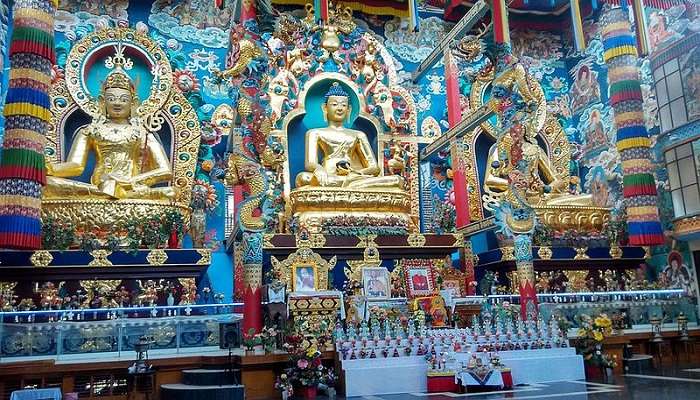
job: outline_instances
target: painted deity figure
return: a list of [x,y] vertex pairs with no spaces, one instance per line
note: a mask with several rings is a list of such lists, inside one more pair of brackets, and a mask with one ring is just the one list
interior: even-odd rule
[[351,116],[351,106],[349,102],[349,96],[336,81],[325,95],[325,101],[322,107],[323,114],[328,126],[310,130],[306,133],[305,158],[305,171],[298,174],[296,180],[296,187],[307,186],[342,187],[361,189],[371,189],[369,188],[403,190],[405,181],[399,176],[381,176],[380,169],[367,136],[364,132],[344,127],[344,122]]
[[600,100],[600,89],[597,80],[597,73],[591,70],[588,66],[584,65],[579,69],[574,83],[572,89],[572,100],[571,109],[575,112],[580,110],[589,104]]
[[[136,111],[138,102],[134,85],[130,78],[121,66],[117,66],[104,80],[98,100],[101,105],[101,114],[90,123],[78,129],[65,162],[54,164],[47,164],[47,185],[44,192],[44,198],[71,199],[76,198],[137,199],[160,199],[165,200],[174,198],[175,192],[172,187],[153,187],[158,183],[169,181],[173,175],[167,153],[158,138],[152,133],[147,132],[140,123]],[[90,152],[94,152],[95,162],[89,183],[71,179],[82,175],[88,166],[88,157]]]

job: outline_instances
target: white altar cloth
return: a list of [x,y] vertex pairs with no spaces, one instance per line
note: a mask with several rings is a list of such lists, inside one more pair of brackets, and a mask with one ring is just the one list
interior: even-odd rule
[[[372,359],[341,360],[345,375],[346,397],[404,393],[425,393],[427,389],[427,364],[424,356],[408,356],[384,358],[380,357]],[[582,355],[577,355],[574,348],[553,348],[549,349],[503,351],[498,353],[503,364],[510,369],[514,385],[585,379]],[[456,358],[458,365],[462,362],[467,363],[472,353],[452,353],[451,356]],[[488,358],[488,353],[478,353],[485,362]]]
[[497,369],[492,371],[492,372],[488,379],[483,384],[466,371],[456,373],[455,378],[455,383],[459,383],[463,386],[492,386],[503,387],[504,384],[500,370]]
[[[562,348],[541,349],[533,350],[518,350],[499,352],[498,354],[502,362],[506,367],[511,369],[512,378],[515,385],[522,384],[542,383],[546,382],[585,379],[583,360],[582,355],[577,355],[574,347]],[[471,355],[467,353],[453,353],[458,363],[467,363]],[[488,353],[479,353],[485,363],[488,359]]]
[[345,376],[346,397],[406,393],[425,393],[427,389],[427,364],[424,356],[403,356],[405,357],[346,360],[341,361]]

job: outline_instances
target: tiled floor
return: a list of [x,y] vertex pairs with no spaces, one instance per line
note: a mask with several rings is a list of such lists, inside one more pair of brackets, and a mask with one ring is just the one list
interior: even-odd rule
[[524,400],[530,399],[602,400],[630,399],[635,400],[700,400],[700,369],[697,364],[678,368],[670,367],[643,375],[632,375],[616,376],[611,383],[576,381],[556,382],[516,387],[512,390],[503,391],[460,394],[453,393],[423,394],[405,394],[358,397],[353,397],[348,400],[445,400],[456,399],[479,400],[514,399]]

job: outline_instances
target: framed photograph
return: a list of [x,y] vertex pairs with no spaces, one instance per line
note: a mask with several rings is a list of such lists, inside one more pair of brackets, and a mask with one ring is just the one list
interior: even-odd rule
[[414,266],[406,266],[406,278],[408,291],[407,295],[411,298],[419,296],[426,296],[432,294],[434,290],[434,281],[432,271],[430,267],[426,265],[418,265]]
[[391,297],[391,290],[388,270],[383,267],[366,267],[362,269],[363,294],[368,298],[381,298],[386,299]]
[[462,292],[461,288],[462,284],[459,280],[453,279],[445,279],[447,280],[443,280],[443,289],[448,291],[451,292],[453,298],[462,297]]
[[316,267],[314,265],[302,264],[294,265],[292,270],[293,274],[293,292],[305,292],[316,291],[318,279]]

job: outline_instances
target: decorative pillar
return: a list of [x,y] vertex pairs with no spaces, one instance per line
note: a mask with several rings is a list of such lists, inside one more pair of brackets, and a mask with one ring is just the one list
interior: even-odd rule
[[518,277],[521,312],[521,318],[524,320],[536,320],[538,312],[537,307],[537,300],[535,288],[535,280],[533,263],[532,244],[532,234],[521,234],[514,237],[514,253]]
[[648,26],[644,9],[644,0],[632,0],[632,4],[635,23],[635,32],[637,44],[637,48],[639,55],[644,56],[649,54],[650,50],[648,35]]
[[494,41],[498,44],[511,44],[510,38],[508,16],[507,5],[505,4],[505,0],[492,0],[492,16],[494,35]]
[[664,244],[664,238],[657,205],[657,194],[653,172],[652,158],[650,152],[651,142],[645,126],[642,92],[640,83],[636,42],[626,12],[619,8],[611,9],[606,4],[601,20],[604,49],[604,60],[608,67],[609,101],[614,110],[617,139],[616,145],[622,161],[623,181],[623,194],[627,208],[629,241],[631,245],[643,246]]
[[583,28],[582,23],[582,19],[580,5],[579,0],[570,0],[570,6],[572,22],[572,29],[574,41],[575,49],[580,52],[585,50],[585,40]]
[[[451,144],[451,166],[453,173],[453,188],[455,201],[456,215],[456,228],[458,229],[470,223],[466,175],[464,173],[464,164],[462,146],[460,146],[461,139],[458,139]],[[445,76],[447,100],[448,121],[450,128],[454,127],[461,121],[462,117],[457,69],[449,49],[444,52]]]
[[261,331],[262,327],[262,292],[261,288],[262,284],[262,249],[263,239],[261,233],[251,233],[245,232],[242,236],[242,250],[244,279],[243,308],[243,333],[247,334],[252,327],[256,333]]
[[13,8],[13,31],[9,50],[10,58],[9,88],[4,109],[5,123],[5,133],[0,164],[0,248],[37,249],[41,247],[41,193],[46,181],[44,154],[45,137],[50,117],[50,102],[49,95],[52,67],[55,62],[54,33],[53,28],[56,2],[47,0],[15,0]]

